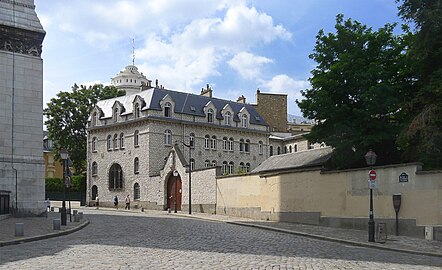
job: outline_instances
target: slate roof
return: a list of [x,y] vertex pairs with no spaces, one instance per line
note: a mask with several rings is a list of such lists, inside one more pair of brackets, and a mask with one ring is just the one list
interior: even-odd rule
[[251,173],[260,173],[280,170],[302,168],[314,167],[323,165],[331,156],[332,151],[332,147],[324,147],[326,148],[321,148],[293,153],[272,156],[263,162],[257,167]]
[[267,125],[263,117],[259,115],[254,106],[250,104],[245,104],[227,100],[199,95],[189,93],[157,88],[152,88],[138,93],[100,101],[97,104],[104,114],[103,118],[112,117],[112,107],[117,100],[124,106],[125,110],[124,114],[129,114],[133,112],[133,102],[138,94],[143,99],[145,103],[141,110],[153,109],[154,110],[161,110],[160,101],[168,94],[175,102],[174,112],[203,117],[206,116],[203,109],[210,100],[217,110],[216,119],[222,119],[221,110],[228,104],[230,105],[234,113],[233,120],[239,122],[238,113],[244,108],[246,108],[250,115],[250,123],[256,125]]

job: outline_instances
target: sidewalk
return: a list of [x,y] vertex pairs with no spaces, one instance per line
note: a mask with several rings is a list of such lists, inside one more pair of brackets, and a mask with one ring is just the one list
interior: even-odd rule
[[[25,217],[21,218],[11,217],[6,219],[0,220],[0,247],[10,245],[33,241],[64,235],[74,232],[84,227],[90,223],[84,219],[79,222],[75,222],[72,215],[72,222],[69,221],[69,214],[67,217],[67,226],[61,226],[61,231],[53,231],[53,219],[60,219],[60,213],[56,212],[49,212],[47,217]],[[24,237],[15,237],[15,223],[24,223]]]
[[232,217],[221,215],[215,215],[199,213],[193,213],[190,215],[183,212],[174,214],[173,211],[171,214],[189,218],[195,218],[226,223],[259,228],[297,235],[324,240],[338,242],[351,245],[403,252],[422,255],[442,257],[442,241],[434,241],[403,236],[397,236],[389,234],[385,243],[369,243],[367,231],[356,230],[336,228],[301,224],[265,221],[248,219],[246,218]]

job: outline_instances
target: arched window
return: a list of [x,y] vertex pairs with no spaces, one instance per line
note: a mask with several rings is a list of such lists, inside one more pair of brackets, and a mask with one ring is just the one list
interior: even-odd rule
[[167,117],[171,117],[171,103],[167,102],[166,102],[164,106],[164,116]]
[[230,161],[232,162],[229,162],[228,169],[228,174],[233,174],[234,172],[234,162]]
[[119,190],[123,188],[123,172],[121,166],[118,164],[116,163],[112,165],[109,171],[109,189],[112,190]]
[[284,146],[284,153],[287,153],[287,146]]
[[134,147],[138,147],[139,145],[139,132],[137,129],[134,133]]
[[172,143],[172,132],[169,130],[165,130],[164,137],[164,144],[167,145],[171,145]]
[[120,133],[120,149],[124,149],[124,133]]
[[98,142],[97,137],[93,137],[92,142],[92,150],[93,152],[97,151],[97,140]]
[[281,154],[281,150],[279,146],[278,145],[277,151],[277,155],[280,155]]
[[239,150],[240,152],[244,152],[244,139],[240,139]]
[[269,149],[269,153],[270,151],[269,156],[273,156],[273,146],[270,146]]
[[92,175],[95,176],[97,175],[98,171],[98,167],[97,162],[94,161],[92,164]]
[[297,152],[298,151],[297,144],[295,144],[294,147],[294,152]]
[[212,162],[212,167],[216,167],[217,166],[217,162],[218,161],[214,160]]
[[244,146],[244,151],[247,153],[251,152],[250,151],[250,140],[248,139],[246,139]]
[[117,122],[118,120],[118,108],[115,108],[114,111],[114,122]]
[[310,142],[308,142],[308,148],[309,150],[314,149],[314,144]]
[[189,144],[191,148],[194,148],[195,146],[195,134],[193,133],[191,133],[189,137]]
[[259,155],[262,155],[263,153],[263,142],[261,141],[259,141],[258,146],[258,151]]
[[210,160],[205,160],[205,168],[211,167],[210,166]]
[[320,146],[320,148],[324,148],[325,147],[325,143],[321,143]]
[[245,171],[245,167],[243,162],[240,162],[239,166],[240,172],[244,172]]
[[134,159],[134,174],[138,174],[139,172],[139,159],[140,158],[136,157]]
[[217,148],[216,144],[217,140],[216,136],[212,136],[211,143],[211,148],[212,150],[216,150],[216,146]]
[[116,134],[114,134],[113,141],[113,146],[114,150],[118,149],[118,135]]
[[245,167],[245,171],[248,172],[250,172],[250,163],[246,163]]
[[227,137],[223,137],[223,150],[226,151],[228,150],[228,142]]
[[213,109],[209,109],[207,115],[208,124],[209,123],[213,123],[213,116],[214,112]]
[[140,187],[138,183],[135,183],[134,186],[134,200],[140,200]]
[[134,118],[139,118],[140,116],[140,105],[137,103],[135,103],[134,110]]
[[231,116],[230,112],[226,112],[224,116],[225,125],[226,125],[230,126],[231,124]]
[[248,124],[248,118],[246,114],[243,114],[241,120],[242,126],[243,128],[247,128]]
[[108,135],[107,140],[107,150],[110,151],[111,150],[112,142],[112,136],[110,135]]
[[289,152],[292,153],[292,146],[290,144],[289,148]]
[[192,157],[192,159],[190,159],[190,169],[193,171],[195,168],[195,161]]
[[204,145],[205,149],[209,149],[210,147],[210,137],[211,136],[207,135],[205,137],[205,144]]
[[228,165],[227,161],[223,161],[221,171],[222,169],[222,174],[224,175],[228,174]]
[[229,151],[232,151],[233,153],[234,149],[234,140],[231,136],[231,138],[229,138],[229,145],[228,148],[229,146]]

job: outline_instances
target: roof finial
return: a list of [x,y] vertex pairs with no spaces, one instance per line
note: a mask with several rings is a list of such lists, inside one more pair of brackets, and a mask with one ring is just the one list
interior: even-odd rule
[[134,44],[134,37],[132,40],[132,57],[133,55],[132,61],[133,66],[134,64],[135,59]]

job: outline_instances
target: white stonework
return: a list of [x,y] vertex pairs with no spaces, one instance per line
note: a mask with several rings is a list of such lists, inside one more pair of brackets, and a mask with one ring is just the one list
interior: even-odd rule
[[42,149],[43,111],[43,62],[41,58],[41,46],[45,33],[35,12],[34,1],[30,0],[0,1],[0,121],[0,192],[9,194],[9,207],[15,215],[41,214],[44,210],[45,191],[44,172],[44,165]]

